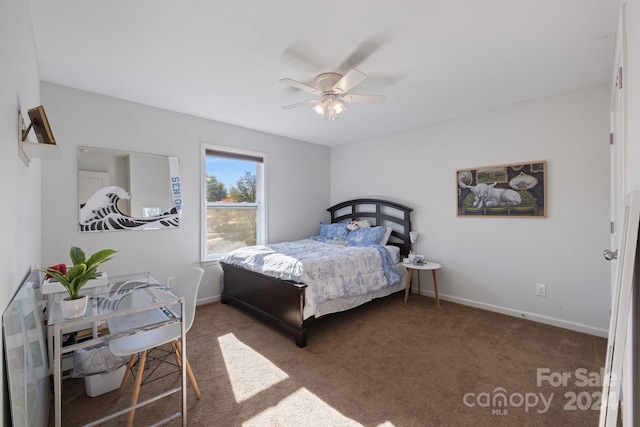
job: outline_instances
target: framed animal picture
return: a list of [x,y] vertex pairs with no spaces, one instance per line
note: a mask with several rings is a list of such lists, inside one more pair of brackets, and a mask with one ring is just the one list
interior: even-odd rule
[[457,199],[457,216],[505,217],[546,217],[546,162],[541,160],[536,162],[480,167],[473,169],[461,169],[456,171]]

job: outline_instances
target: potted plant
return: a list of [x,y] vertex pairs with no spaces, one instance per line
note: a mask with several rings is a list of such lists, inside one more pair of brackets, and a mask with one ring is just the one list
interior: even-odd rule
[[92,255],[87,259],[83,250],[76,246],[72,246],[70,252],[70,257],[73,265],[68,268],[65,266],[57,266],[51,267],[41,270],[59,282],[67,291],[68,297],[61,301],[61,307],[65,318],[71,318],[80,317],[85,314],[87,303],[87,296],[78,294],[82,287],[90,280],[95,279],[102,274],[96,269],[106,261],[110,260],[117,251],[110,249],[104,249],[97,252]]

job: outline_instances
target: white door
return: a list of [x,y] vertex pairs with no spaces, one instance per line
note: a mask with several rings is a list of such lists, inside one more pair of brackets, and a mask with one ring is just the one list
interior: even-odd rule
[[[611,290],[612,302],[611,315],[612,323],[609,330],[609,338],[606,362],[614,378],[622,379],[622,384],[615,381],[608,390],[605,382],[602,397],[604,403],[614,399],[627,404],[622,405],[624,427],[634,425],[633,394],[634,382],[636,381],[633,363],[634,330],[629,311],[629,299],[622,301],[620,294],[623,290],[622,273],[617,281],[618,260],[613,255],[618,253],[620,241],[635,239],[637,235],[629,234],[630,238],[622,236],[625,207],[629,201],[624,199],[629,193],[627,174],[626,111],[626,84],[625,63],[626,52],[625,39],[626,35],[625,20],[626,5],[622,4],[616,39],[614,75],[610,106],[611,142],[610,160],[611,164],[610,176],[611,186],[610,202],[611,218],[611,231],[610,248],[605,251],[605,257],[611,260]],[[601,426],[617,425],[618,406],[603,404],[600,421]],[[612,358],[612,349],[619,347],[623,341],[625,346],[620,348]],[[622,303],[628,304],[623,310],[619,310]],[[635,260],[625,260],[626,264]],[[621,342],[616,345],[619,337]],[[629,246],[627,241],[625,247]]]
[[610,194],[610,213],[611,229],[610,248],[605,253],[606,258],[611,260],[611,295],[613,295],[613,288],[615,284],[617,261],[615,257],[618,251],[625,202],[624,197],[628,194],[626,160],[627,156],[625,125],[625,118],[626,110],[625,95],[626,89],[624,79],[624,59],[625,53],[623,24],[624,20],[621,16],[616,42],[614,75],[610,109],[611,136],[610,143],[610,183],[611,187]]
[[101,188],[110,186],[110,177],[109,173],[83,170],[78,170],[78,198],[80,205],[84,204],[93,193]]

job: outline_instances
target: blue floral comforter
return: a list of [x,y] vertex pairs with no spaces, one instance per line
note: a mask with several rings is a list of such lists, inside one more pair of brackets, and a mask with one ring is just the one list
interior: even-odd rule
[[305,319],[315,314],[317,306],[327,300],[349,296],[366,294],[400,282],[400,276],[387,249],[381,245],[350,246],[307,239],[297,241],[245,247],[230,252],[222,261],[276,278],[306,284],[304,315]]

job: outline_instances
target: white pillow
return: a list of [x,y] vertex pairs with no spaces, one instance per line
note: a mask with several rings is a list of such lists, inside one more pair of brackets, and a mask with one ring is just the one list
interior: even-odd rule
[[385,226],[386,230],[379,244],[385,246],[383,245],[387,245],[388,242],[392,232],[392,228],[388,226]]

